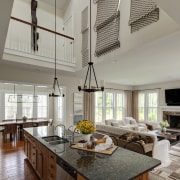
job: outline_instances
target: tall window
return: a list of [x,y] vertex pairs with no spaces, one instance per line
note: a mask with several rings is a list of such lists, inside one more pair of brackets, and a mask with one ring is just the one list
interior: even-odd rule
[[106,119],[111,119],[122,120],[124,112],[124,104],[123,99],[124,94],[123,91],[107,91],[103,92],[96,92],[95,95],[95,121],[98,122],[102,122]]
[[123,109],[123,93],[117,93],[116,96],[116,112],[115,110],[116,114],[116,119],[121,120],[123,119],[123,112],[124,114]]
[[[33,116],[33,103],[22,103],[22,115],[28,117],[28,118],[32,118]],[[31,98],[31,102],[33,102],[32,97],[33,99],[32,95],[30,96],[27,95],[29,94],[23,94],[22,99],[23,102],[28,102],[28,99]]]
[[[17,114],[17,103],[11,103],[7,100],[9,100],[9,95],[15,95],[13,94],[5,94],[5,119],[15,119]],[[16,95],[15,98],[17,97]]]
[[103,110],[103,93],[101,92],[96,92],[95,95],[95,121],[98,122],[102,122]]
[[39,118],[43,118],[47,117],[47,95],[38,95],[38,100],[39,102],[37,104],[37,117]]
[[157,116],[158,112],[158,91],[143,91],[145,92],[140,92],[138,96],[138,104],[139,116],[139,120],[143,121],[148,120],[146,121],[157,122],[158,118]]
[[[38,95],[39,102],[37,103],[33,103],[33,98],[32,94],[22,94],[22,103],[17,103],[17,99],[16,100],[16,102],[12,103],[9,102],[9,95],[15,95],[13,94],[5,93],[5,119],[13,119],[20,118],[24,116],[28,117],[29,118],[47,118],[48,114],[48,108],[47,95]],[[13,96],[16,98],[18,97],[17,96]]]
[[59,97],[58,100],[58,107],[57,105],[58,109],[58,119],[59,121],[63,121],[64,113],[64,107],[63,109],[64,105],[63,107],[64,101],[63,102],[64,98],[65,97]]
[[106,119],[113,119],[114,115],[114,94],[111,92],[106,92],[105,95],[106,102],[105,106],[106,114],[105,112],[106,116]]

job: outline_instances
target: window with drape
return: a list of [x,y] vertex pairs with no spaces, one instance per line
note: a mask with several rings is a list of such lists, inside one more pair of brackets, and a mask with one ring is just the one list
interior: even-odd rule
[[96,21],[94,27],[94,28],[97,33],[96,45],[95,54],[97,56],[101,56],[101,55],[120,47],[119,35],[120,17],[119,4],[120,6],[120,0],[94,0],[94,4],[95,2],[97,5],[97,14]]
[[[66,95],[65,97],[60,97],[54,98],[54,121],[61,123],[65,123],[65,119],[66,121],[65,116],[65,99]],[[65,92],[64,88],[63,91],[64,92]]]
[[14,89],[14,84],[10,83],[0,83],[1,90],[0,91],[0,98],[1,102],[0,107],[0,120],[19,119],[20,119],[24,116],[28,117],[29,118],[48,118],[49,114],[48,112],[49,108],[48,93],[48,87],[46,86],[36,86],[35,90],[33,85],[20,84],[16,84],[16,89]]
[[131,33],[132,33],[154,22],[157,22],[159,19],[159,8],[157,8],[157,4],[154,1],[150,0],[131,0],[131,6],[130,15],[129,24],[131,27]]
[[139,119],[140,121],[144,121],[157,122],[158,120],[158,116],[159,100],[159,92],[157,91],[140,91],[138,95],[138,109]]
[[[5,119],[15,119],[16,118],[17,110],[17,103],[11,103],[8,101],[9,97],[9,95],[13,95],[15,94],[6,93],[5,96],[5,102],[4,106],[5,112]],[[2,103],[1,106],[3,106]]]
[[111,119],[122,120],[124,116],[125,112],[124,101],[124,92],[119,90],[120,91],[114,90],[107,90],[102,93],[103,92],[96,92],[95,95],[95,122],[104,122],[106,118],[107,119]]

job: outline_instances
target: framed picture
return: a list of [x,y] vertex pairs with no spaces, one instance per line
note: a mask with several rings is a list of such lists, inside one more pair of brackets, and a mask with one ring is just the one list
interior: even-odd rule
[[74,113],[73,111],[74,115],[74,123],[75,125],[78,121],[83,119],[83,93],[74,93],[73,105],[73,109]]
[[77,103],[83,104],[83,93],[74,93],[74,104]]

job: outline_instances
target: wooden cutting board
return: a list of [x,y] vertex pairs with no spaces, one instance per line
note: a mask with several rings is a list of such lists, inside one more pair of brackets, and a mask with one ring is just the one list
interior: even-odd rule
[[92,152],[106,154],[110,155],[114,153],[113,152],[117,149],[117,146],[113,145],[114,146],[105,150],[99,151],[98,151],[94,149],[89,149],[81,147],[79,147],[76,143],[75,145],[71,145],[71,148],[82,150]]

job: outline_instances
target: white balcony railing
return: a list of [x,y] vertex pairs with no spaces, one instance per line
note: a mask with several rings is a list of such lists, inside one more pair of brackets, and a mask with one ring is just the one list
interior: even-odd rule
[[[32,48],[32,44],[31,29],[32,24],[25,21],[14,18],[10,20],[10,22],[8,32],[6,40],[5,48],[4,52],[10,54],[17,55],[47,62],[54,63],[55,55],[55,32],[39,26],[37,26],[37,31],[39,34],[39,38],[37,42],[38,46],[38,51],[34,51]],[[75,62],[73,56],[73,46],[74,38],[58,33],[56,33],[56,47],[57,49],[56,54],[57,60],[57,64],[60,64],[70,66],[75,66]]]

